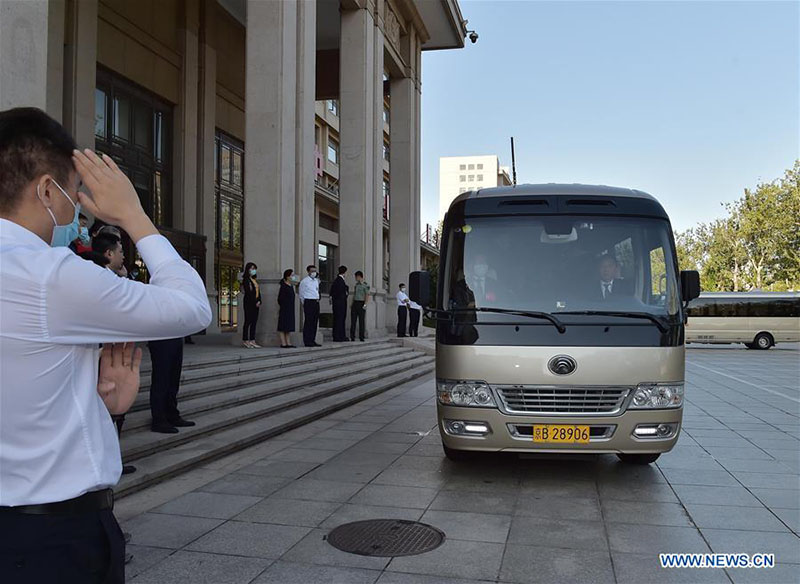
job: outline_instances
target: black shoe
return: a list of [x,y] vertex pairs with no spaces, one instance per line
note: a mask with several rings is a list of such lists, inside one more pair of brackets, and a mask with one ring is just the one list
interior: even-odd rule
[[170,422],[172,426],[179,427],[192,427],[197,424],[193,421],[186,420],[180,417],[175,420]]
[[310,346],[317,347],[322,347],[322,345],[315,342],[313,345]]
[[292,344],[288,345],[287,344],[286,348],[298,348],[294,345],[290,345]]
[[132,474],[132,473],[136,472],[136,467],[132,465],[123,465],[122,471],[122,475]]
[[362,338],[361,337],[360,342],[365,342],[365,340],[366,339]]
[[177,427],[167,423],[160,423],[151,425],[151,430],[152,432],[168,434],[174,434],[179,432]]

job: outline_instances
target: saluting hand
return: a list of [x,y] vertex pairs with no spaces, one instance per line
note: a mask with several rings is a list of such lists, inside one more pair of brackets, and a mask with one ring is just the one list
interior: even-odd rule
[[91,214],[112,225],[117,225],[127,232],[136,244],[143,237],[159,233],[143,210],[137,193],[131,182],[110,157],[104,154],[100,157],[89,148],[82,151],[74,150],[72,159],[76,170],[84,183],[91,191],[91,196],[82,192],[78,192],[79,201]]
[[113,415],[125,414],[132,405],[139,391],[140,375],[140,366],[142,358],[142,348],[135,348],[135,343],[116,343],[114,344],[104,344],[101,353],[97,390],[108,410]]

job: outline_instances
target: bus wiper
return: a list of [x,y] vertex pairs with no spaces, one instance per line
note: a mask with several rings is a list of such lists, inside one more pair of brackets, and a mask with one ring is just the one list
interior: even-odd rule
[[553,324],[557,328],[558,332],[563,334],[566,330],[565,325],[556,317],[550,313],[537,311],[529,311],[489,307],[477,307],[475,308],[455,308],[448,311],[453,313],[462,312],[480,312],[504,314],[534,318],[539,318],[547,320]]
[[664,318],[645,312],[610,311],[590,310],[586,310],[584,311],[570,311],[558,312],[562,315],[590,315],[609,316],[635,318],[646,319],[654,322],[662,333],[665,333],[669,330],[668,323]]

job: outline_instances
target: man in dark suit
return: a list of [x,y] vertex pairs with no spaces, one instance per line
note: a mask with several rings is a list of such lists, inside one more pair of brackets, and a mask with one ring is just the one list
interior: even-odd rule
[[333,342],[340,342],[347,341],[345,330],[346,317],[347,311],[347,300],[349,292],[349,288],[345,281],[344,277],[347,271],[346,265],[338,267],[338,276],[331,285],[330,290],[330,298],[332,303],[333,317]]
[[631,282],[620,277],[620,266],[616,259],[610,254],[605,254],[600,259],[598,268],[599,274],[599,281],[597,281],[597,286],[592,295],[602,301],[608,302],[622,298],[632,296],[634,292]]

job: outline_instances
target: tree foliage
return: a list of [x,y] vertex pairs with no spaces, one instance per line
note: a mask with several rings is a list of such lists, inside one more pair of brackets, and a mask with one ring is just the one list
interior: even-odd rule
[[800,159],[781,178],[771,182],[758,184],[754,190],[745,189],[743,197],[736,201],[724,205],[726,216],[709,223],[703,223],[675,235],[680,269],[694,269],[700,272],[702,289],[710,291],[745,291],[754,289],[773,290],[800,290]]

